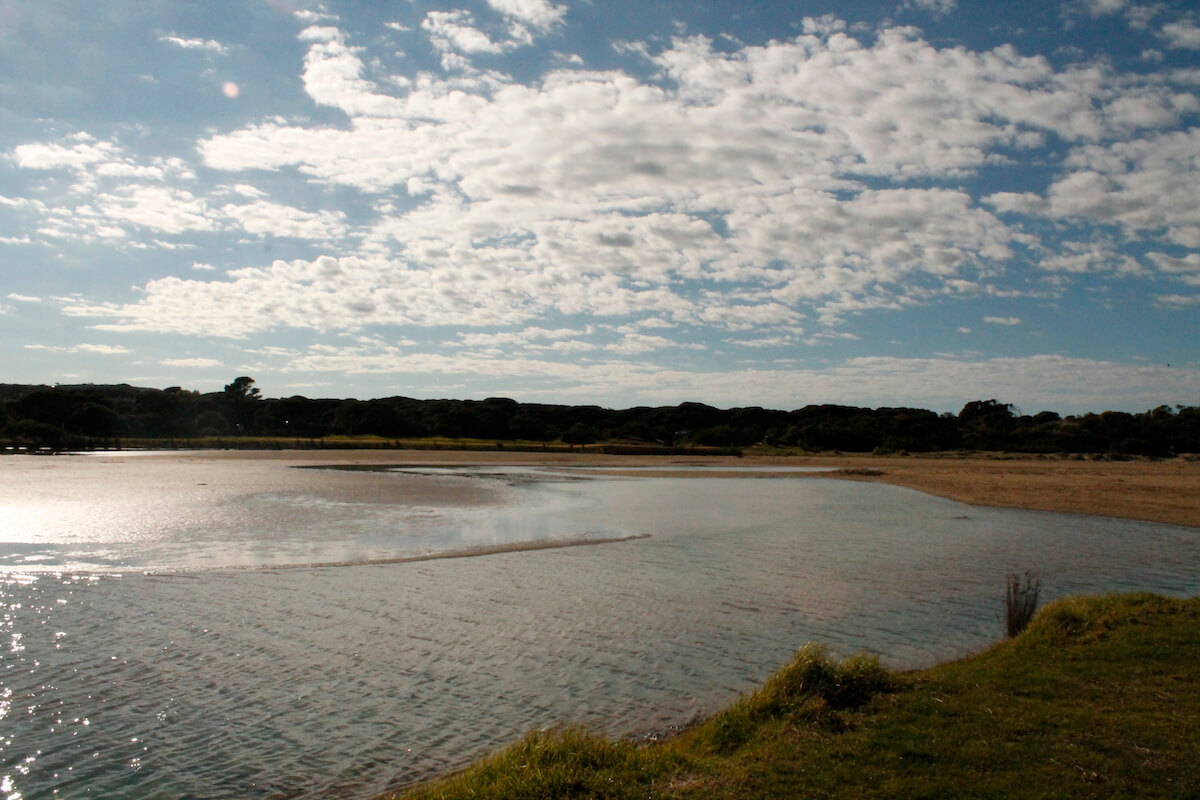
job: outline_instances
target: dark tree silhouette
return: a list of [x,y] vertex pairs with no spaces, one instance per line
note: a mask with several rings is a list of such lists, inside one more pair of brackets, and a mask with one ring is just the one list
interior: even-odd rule
[[252,385],[255,383],[254,379],[248,376],[241,376],[234,379],[231,384],[225,385],[224,392],[232,398],[237,399],[258,399],[260,395],[260,390]]
[[387,438],[428,436],[571,443],[602,442],[617,446],[742,448],[760,443],[783,448],[872,452],[970,449],[1041,453],[1095,453],[1110,456],[1168,456],[1200,452],[1200,407],[1160,406],[1141,413],[1111,411],[1064,417],[1050,410],[1025,416],[1012,405],[993,399],[968,402],[957,415],[910,408],[863,408],[831,404],[811,405],[790,411],[752,407],[720,409],[698,403],[624,409],[523,403],[498,396],[483,400],[419,399],[398,396],[362,401],[353,399],[263,398],[250,376],[239,376],[221,390],[203,394],[174,387],[161,390],[124,385],[25,385],[0,383],[0,445],[60,447],[110,446],[112,439],[167,438],[203,435],[310,437],[371,434]]

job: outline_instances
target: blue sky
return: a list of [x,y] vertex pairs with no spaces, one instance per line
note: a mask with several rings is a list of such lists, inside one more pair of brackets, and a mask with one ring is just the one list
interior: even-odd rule
[[957,411],[968,400],[996,398],[1028,411],[1135,410],[1200,402],[1200,17],[1194,3],[1078,2],[629,2],[520,0],[358,2],[262,0],[113,3],[0,1],[0,382],[126,383],[216,390],[237,375],[253,375],[266,395],[484,397],[625,407],[690,401],[789,408],[823,402]]

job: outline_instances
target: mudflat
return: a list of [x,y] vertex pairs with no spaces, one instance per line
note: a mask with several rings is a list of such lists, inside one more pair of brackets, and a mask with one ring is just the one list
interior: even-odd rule
[[[827,478],[873,481],[901,486],[971,504],[1105,516],[1200,527],[1200,461],[1188,459],[1114,461],[1000,454],[879,456],[847,454],[727,457],[662,456],[611,456],[584,450],[573,452],[462,451],[444,450],[333,450],[329,451],[214,451],[157,456],[161,458],[206,459],[271,459],[291,465],[343,464],[596,466],[608,469],[637,468],[636,474],[761,476],[763,468],[818,467],[827,471],[808,473],[787,473],[788,477],[800,479]],[[703,473],[674,472],[678,467],[708,467]]]

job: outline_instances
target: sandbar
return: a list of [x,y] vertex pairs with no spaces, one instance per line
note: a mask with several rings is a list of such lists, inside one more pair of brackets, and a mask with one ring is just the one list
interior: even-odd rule
[[[198,462],[268,460],[289,466],[375,465],[603,467],[617,475],[623,467],[637,468],[628,475],[691,477],[785,477],[793,479],[844,479],[888,483],[975,505],[1105,516],[1196,527],[1200,527],[1200,461],[1191,458],[1116,460],[986,453],[901,455],[821,454],[734,457],[684,456],[614,456],[591,452],[545,452],[422,450],[286,450],[278,451],[195,451],[157,454],[153,459],[180,459]],[[784,472],[788,467],[825,467],[825,472]],[[675,471],[681,467],[706,467],[702,472]],[[779,466],[779,474],[762,470]]]

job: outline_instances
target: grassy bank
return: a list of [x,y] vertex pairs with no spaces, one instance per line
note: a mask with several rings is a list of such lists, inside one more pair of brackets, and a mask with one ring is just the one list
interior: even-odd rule
[[807,647],[759,690],[707,722],[669,740],[647,744],[606,740],[574,729],[535,734],[456,776],[411,791],[404,798],[774,798],[785,797],[908,798],[1193,798],[1200,784],[1200,598],[1183,601],[1140,594],[1062,600],[1043,609],[1024,633],[972,657],[916,672],[892,673],[861,656],[834,664],[817,648]]

